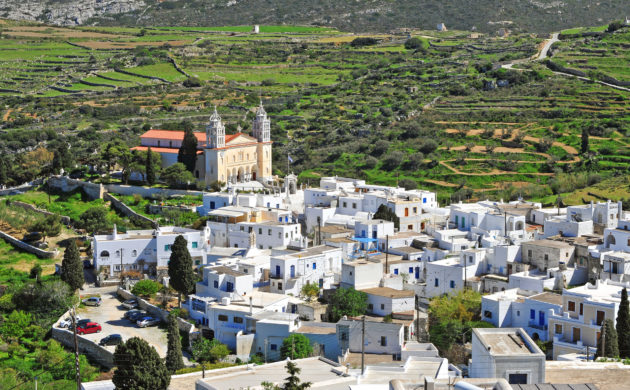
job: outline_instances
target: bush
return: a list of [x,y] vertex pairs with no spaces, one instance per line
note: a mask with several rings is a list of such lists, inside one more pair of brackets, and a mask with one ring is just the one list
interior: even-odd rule
[[404,158],[404,154],[400,151],[393,151],[386,156],[383,161],[383,168],[390,171],[396,169],[402,162]]
[[359,37],[361,38],[356,38],[349,44],[354,47],[359,47],[375,45],[378,41],[376,39],[367,37]]
[[404,47],[408,50],[418,50],[424,52],[428,49],[429,45],[427,41],[419,38],[414,37],[409,39],[405,42]]
[[135,295],[145,297],[149,297],[154,295],[162,288],[161,284],[152,280],[146,279],[138,282],[134,285],[131,292]]
[[184,86],[187,87],[191,88],[192,87],[200,87],[202,84],[200,80],[196,77],[188,77],[183,83]]

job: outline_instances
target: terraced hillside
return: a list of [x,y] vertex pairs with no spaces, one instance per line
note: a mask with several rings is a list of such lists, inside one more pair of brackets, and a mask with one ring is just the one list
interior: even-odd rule
[[[40,35],[50,27],[6,22],[0,42],[0,63],[8,69],[0,83],[5,97],[0,147],[13,170],[11,181],[27,180],[39,174],[26,164],[24,156],[42,148],[55,151],[59,144],[70,143],[72,156],[81,163],[96,163],[107,143],[118,138],[131,147],[139,142],[138,135],[148,128],[180,128],[187,125],[202,131],[213,106],[218,105],[229,132],[249,130],[253,107],[262,99],[272,119],[275,174],[285,175],[289,153],[294,161],[290,167],[305,183],[330,174],[363,177],[377,183],[427,187],[438,191],[442,202],[473,197],[531,197],[553,203],[555,196],[626,174],[630,160],[628,91],[560,72],[553,66],[589,66],[589,70],[622,80],[628,65],[627,26],[609,33],[606,26],[595,29],[599,36],[585,38],[562,34],[560,43],[553,44],[551,61],[535,60],[549,41],[529,35],[511,35],[503,38],[455,30],[443,33],[421,31],[393,34],[350,34],[327,28],[292,26],[262,26],[260,35],[251,33],[248,27],[197,28],[186,27],[142,28],[54,28],[45,36]],[[619,66],[590,54],[604,44],[611,49]],[[582,62],[587,52],[590,63]]]

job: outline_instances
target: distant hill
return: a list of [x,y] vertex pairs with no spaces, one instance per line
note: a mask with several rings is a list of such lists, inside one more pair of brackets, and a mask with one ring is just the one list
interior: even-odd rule
[[432,29],[439,23],[445,23],[449,29],[470,30],[474,28],[484,32],[493,32],[504,26],[514,31],[547,32],[578,26],[600,25],[630,14],[628,0],[416,0],[194,0],[165,1],[145,0],[0,0],[0,17],[15,19],[37,20],[55,24],[70,25],[82,24],[159,26],[168,25],[207,26],[261,24],[314,24],[335,27],[343,31],[387,31],[402,27]]

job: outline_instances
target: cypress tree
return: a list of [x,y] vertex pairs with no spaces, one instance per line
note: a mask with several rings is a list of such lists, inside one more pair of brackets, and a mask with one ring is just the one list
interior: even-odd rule
[[181,308],[181,294],[187,295],[195,291],[195,275],[192,266],[192,258],[187,247],[187,241],[182,235],[178,235],[171,247],[171,254],[168,265],[168,274],[170,278],[169,283],[178,293],[178,304]]
[[625,287],[622,291],[620,304],[616,321],[616,327],[618,339],[618,346],[620,357],[625,358],[630,357],[630,310],[627,290]]
[[184,368],[184,364],[182,356],[182,349],[178,326],[175,315],[172,312],[168,317],[168,329],[167,338],[168,340],[167,344],[168,348],[165,363],[168,370],[171,374],[175,373],[178,370]]
[[76,244],[75,240],[70,240],[70,244],[65,250],[61,268],[61,279],[67,283],[73,291],[75,291],[83,286],[84,280],[83,265],[80,258],[80,254]]
[[588,153],[589,151],[589,132],[585,127],[583,130],[582,128],[581,141],[581,153]]
[[[596,357],[619,357],[618,341],[617,332],[615,329],[614,324],[612,319],[606,319],[602,325],[602,331],[601,335],[598,340],[597,347],[597,352]],[[602,349],[602,342],[605,336],[605,344]]]
[[142,339],[134,337],[128,340],[124,343],[117,346],[114,355],[114,363],[116,367],[112,380],[116,388],[122,390],[167,390],[170,383],[170,375],[164,363],[155,349]]
[[197,145],[198,141],[191,128],[186,128],[183,141],[178,153],[178,157],[177,161],[183,163],[186,167],[186,169],[192,173],[194,172],[196,162],[197,154]]
[[155,182],[156,177],[155,176],[155,172],[153,164],[153,159],[151,147],[148,147],[147,152],[145,167],[146,175],[146,180],[148,184],[152,186]]

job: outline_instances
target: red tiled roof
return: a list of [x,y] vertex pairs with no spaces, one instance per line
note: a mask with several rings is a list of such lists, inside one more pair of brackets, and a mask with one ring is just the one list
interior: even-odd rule
[[[178,148],[171,148],[155,147],[151,147],[152,152],[163,153],[167,153],[178,154],[179,150]],[[149,148],[146,146],[137,146],[132,148],[130,149],[132,150],[136,150],[145,151]],[[196,154],[202,154],[203,152],[202,150],[198,150]]]
[[[149,138],[158,139],[175,140],[182,141],[184,137],[184,131],[163,130],[155,129],[151,129],[143,134],[140,138]],[[205,132],[192,132],[197,138],[199,142],[205,143],[206,139],[206,135]]]

